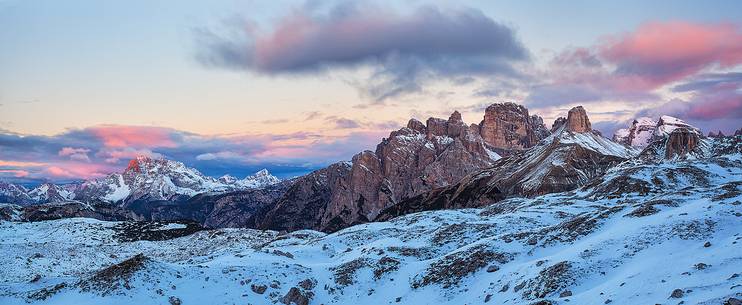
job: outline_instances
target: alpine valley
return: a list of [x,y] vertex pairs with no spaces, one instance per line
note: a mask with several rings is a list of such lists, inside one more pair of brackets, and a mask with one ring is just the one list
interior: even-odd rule
[[131,160],[126,170],[97,179],[62,185],[47,183],[31,188],[0,181],[0,284],[0,304],[582,304],[742,304],[742,128],[735,135],[705,134],[681,119],[669,116],[638,118],[609,139],[593,129],[587,109],[575,106],[547,128],[542,118],[515,103],[498,103],[487,106],[480,123],[466,124],[457,110],[447,118],[413,119],[381,140],[376,148],[299,177],[280,180],[264,170],[242,179],[230,176],[210,177],[177,161],[142,156]]

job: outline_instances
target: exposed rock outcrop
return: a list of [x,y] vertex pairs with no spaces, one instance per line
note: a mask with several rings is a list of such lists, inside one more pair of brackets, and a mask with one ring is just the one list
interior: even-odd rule
[[[667,116],[662,116],[658,122],[653,134],[652,141],[644,149],[640,155],[643,160],[653,160],[657,162],[668,159],[677,159],[698,158],[713,152],[707,149],[711,145],[709,142],[715,139],[727,143],[731,141],[724,141],[728,137],[708,138],[704,138],[700,130],[676,118]],[[734,150],[730,145],[729,149]]]
[[678,128],[686,128],[692,132],[696,133],[700,136],[702,134],[699,129],[691,125],[680,119],[670,116],[664,115],[659,118],[657,122],[657,126],[654,132],[653,139],[654,141],[666,138],[672,131]]
[[666,159],[670,159],[677,156],[681,157],[693,151],[699,146],[700,138],[698,134],[686,128],[679,128],[672,131],[669,135],[666,141],[665,156]]
[[483,121],[479,124],[480,134],[486,143],[497,149],[499,153],[506,153],[513,150],[520,150],[532,147],[549,134],[541,118],[537,116],[529,116],[528,110],[523,106],[508,102],[504,103],[493,104],[486,108]]
[[563,117],[558,117],[554,122],[550,130],[551,133],[554,133],[566,123],[567,119]]
[[511,196],[522,196],[529,197],[572,190],[605,173],[610,167],[636,155],[637,151],[603,138],[590,130],[589,120],[580,106],[572,115],[572,120],[567,119],[567,123],[543,143],[522,153],[509,156],[497,161],[492,167],[467,176],[456,184],[436,189],[404,201],[383,211],[376,220],[387,220],[397,216],[421,211],[443,209],[477,207],[499,201]]
[[566,129],[572,132],[582,133],[587,132],[591,132],[592,128],[591,124],[585,110],[582,106],[578,106],[569,110],[568,115],[566,121]]
[[438,187],[446,186],[456,182],[471,172],[490,166],[500,156],[490,150],[476,129],[462,122],[460,113],[455,112],[447,119],[429,118],[424,126],[419,120],[410,120],[406,127],[393,132],[378,145],[375,151],[364,151],[354,156],[351,162],[341,162],[299,178],[296,182],[266,215],[260,228],[288,231],[308,228],[325,231],[334,231],[356,224],[372,220],[384,209],[394,205],[401,201]]

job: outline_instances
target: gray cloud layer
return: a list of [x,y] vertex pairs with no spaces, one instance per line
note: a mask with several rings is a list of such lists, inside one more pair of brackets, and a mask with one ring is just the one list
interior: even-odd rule
[[529,54],[516,37],[512,29],[493,20],[477,10],[443,10],[433,7],[422,7],[407,15],[403,15],[372,7],[355,4],[335,7],[330,13],[324,14],[297,12],[284,18],[266,33],[242,23],[243,31],[238,35],[218,35],[211,31],[202,29],[196,32],[200,47],[199,60],[208,65],[233,69],[247,70],[264,74],[292,74],[319,71],[339,67],[355,67],[368,64],[376,69],[375,74],[360,87],[366,94],[377,101],[401,94],[418,91],[426,80],[462,76],[500,74],[515,75],[512,62],[528,60]]

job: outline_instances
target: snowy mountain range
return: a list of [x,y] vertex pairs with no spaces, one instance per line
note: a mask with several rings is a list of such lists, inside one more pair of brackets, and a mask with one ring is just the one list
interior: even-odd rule
[[73,200],[84,202],[92,202],[101,201],[111,203],[127,203],[139,200],[172,200],[178,198],[188,198],[203,193],[216,193],[264,187],[281,181],[264,169],[243,179],[239,179],[229,176],[224,176],[218,179],[204,175],[194,168],[190,168],[178,161],[140,156],[129,162],[128,166],[122,173],[113,173],[105,177],[62,186],[49,183],[45,183],[33,189],[29,190],[22,186],[6,183],[0,184],[0,199],[6,203],[29,204],[63,202]]
[[[240,229],[205,229],[194,222],[122,222],[72,218],[35,222],[20,222],[28,211],[19,206],[5,206],[0,213],[12,221],[0,222],[0,264],[16,268],[0,268],[0,304],[97,304],[240,304],[654,304],[737,304],[742,297],[742,229],[739,225],[742,214],[742,136],[706,138],[687,128],[676,128],[641,151],[614,143],[590,131],[584,118],[575,117],[521,156],[512,155],[496,161],[491,167],[471,175],[452,187],[432,191],[480,194],[474,208],[440,207],[396,216],[377,222],[358,224],[329,234],[306,229],[287,233],[268,230]],[[485,179],[483,183],[466,182],[499,175],[507,176],[528,193],[496,197],[506,189],[495,179]],[[543,195],[537,186],[561,181],[573,183]]]
[[740,304],[742,290],[742,130],[735,136],[706,137],[696,128],[676,118],[638,119],[611,141],[593,130],[585,108],[575,107],[549,129],[533,127],[540,121],[520,106],[491,106],[481,124],[465,125],[456,111],[448,120],[430,118],[425,124],[416,120],[382,140],[375,151],[360,152],[349,162],[340,162],[296,179],[281,182],[263,171],[242,180],[229,176],[209,178],[172,160],[135,158],[123,173],[83,183],[70,192],[48,185],[30,191],[10,184],[0,184],[2,193],[33,201],[73,197],[77,202],[28,205],[0,205],[0,267],[0,287],[0,304],[132,304],[539,304]]

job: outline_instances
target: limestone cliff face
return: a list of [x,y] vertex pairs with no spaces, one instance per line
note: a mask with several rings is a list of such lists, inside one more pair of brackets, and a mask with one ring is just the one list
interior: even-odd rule
[[679,128],[672,131],[667,138],[665,146],[665,159],[671,159],[675,157],[682,157],[694,151],[699,145],[700,139],[699,134],[686,128]]
[[592,132],[592,128],[589,119],[585,110],[582,106],[578,106],[569,110],[567,118],[565,123],[566,125],[566,129],[572,132],[582,133],[587,132]]
[[335,231],[355,224],[372,220],[383,210],[403,200],[431,190],[454,183],[472,172],[492,165],[499,156],[491,150],[479,134],[478,125],[468,125],[462,121],[460,113],[456,111],[447,119],[429,118],[425,124],[412,118],[406,126],[393,132],[379,143],[375,151],[364,151],[354,156],[351,162],[341,162],[299,178],[287,192],[266,215],[261,228],[288,231],[308,228],[325,231]]
[[542,119],[537,116],[529,116],[528,110],[523,106],[508,102],[493,104],[486,108],[483,121],[479,124],[480,134],[486,143],[497,149],[498,152],[527,149],[534,146],[542,139],[548,136],[549,132],[544,125]]

